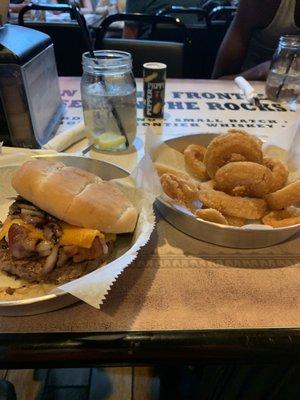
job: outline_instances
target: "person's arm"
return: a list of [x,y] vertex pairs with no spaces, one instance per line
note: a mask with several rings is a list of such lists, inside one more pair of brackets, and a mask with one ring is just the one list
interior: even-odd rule
[[271,61],[267,61],[265,62],[260,64],[256,66],[244,71],[237,74],[222,76],[217,79],[229,80],[233,80],[236,76],[241,76],[248,80],[265,81],[267,78],[270,67]]
[[219,50],[216,60],[212,75],[212,78],[218,78],[221,76],[231,75],[239,73],[246,56],[249,44],[252,34],[255,29],[264,28],[270,21],[270,14],[272,19],[272,17],[274,6],[273,0],[240,0],[236,15],[225,36]]

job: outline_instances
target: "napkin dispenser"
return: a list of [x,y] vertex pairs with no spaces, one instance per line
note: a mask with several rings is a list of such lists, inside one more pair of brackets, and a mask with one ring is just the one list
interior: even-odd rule
[[54,135],[63,115],[64,107],[60,95],[57,71],[52,43],[50,37],[41,32],[21,26],[6,24],[0,30],[0,140],[6,145],[21,147],[39,148],[49,140]]

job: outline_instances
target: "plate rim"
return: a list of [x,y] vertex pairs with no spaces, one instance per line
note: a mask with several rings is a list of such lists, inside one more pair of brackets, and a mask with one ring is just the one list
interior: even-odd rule
[[[17,300],[0,300],[0,308],[10,307],[25,306],[31,305],[37,303],[41,303],[52,300],[56,298],[70,294],[66,292],[59,293],[51,293],[41,296],[36,297]],[[59,153],[55,154],[51,153],[52,154],[32,154],[30,158],[39,158],[68,157],[89,160],[92,162],[98,162],[106,164],[111,165],[120,170],[128,175],[131,174],[127,170],[111,162],[90,158],[78,155],[70,154]],[[20,164],[14,163],[10,163],[7,165],[1,165],[0,168],[17,166]],[[56,286],[51,290],[56,290],[58,286]]]
[[[202,220],[198,220],[198,218],[194,218],[190,215],[184,213],[174,207],[163,199],[161,194],[155,199],[160,202],[165,206],[169,208],[180,216],[188,217],[191,219],[207,224],[232,231],[245,232],[270,231],[283,232],[291,230],[295,230],[296,228],[300,229],[300,223],[284,227],[279,227],[275,228],[271,227],[273,229],[241,229],[241,227],[224,225],[209,221]],[[205,132],[196,132],[186,135],[181,135],[169,138],[163,141],[159,147],[155,150],[158,152],[161,145],[165,144],[170,145],[174,141],[181,140],[186,138],[188,140],[195,136],[212,136],[217,137],[223,133]],[[269,227],[271,225],[266,225]]]

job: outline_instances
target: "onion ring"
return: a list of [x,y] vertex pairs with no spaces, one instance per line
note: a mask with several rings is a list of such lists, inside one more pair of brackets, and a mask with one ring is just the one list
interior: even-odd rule
[[250,219],[259,219],[263,217],[266,213],[267,207],[266,203],[264,199],[248,198],[241,197],[237,196],[231,196],[223,192],[212,189],[199,189],[198,196],[199,200],[203,203],[205,207],[217,209],[219,211],[224,215],[228,215],[241,218]]
[[203,161],[206,167],[209,176],[213,179],[217,170],[224,165],[233,160],[236,161],[249,161],[261,164],[263,159],[261,147],[261,142],[255,137],[244,132],[236,131],[229,131],[229,133],[217,137],[211,141],[207,148]]
[[168,173],[166,173],[161,176],[160,181],[163,189],[166,194],[171,198],[183,204],[189,208],[192,208],[193,201],[197,199],[198,190],[198,186],[191,180],[182,179],[175,175]]
[[298,224],[300,224],[300,210],[294,209],[287,209],[285,210],[273,211],[269,213],[262,218],[262,222],[266,225],[269,225],[275,228],[280,227],[284,227],[293,225]]
[[273,179],[272,172],[266,166],[251,162],[246,161],[244,162],[232,162],[223,166],[219,169],[217,171],[214,178],[216,183],[216,189],[220,190],[232,195],[246,197],[244,196],[261,198],[272,191]]
[[247,161],[245,157],[240,154],[232,153],[228,161],[228,162],[232,162]]
[[298,180],[286,186],[281,189],[269,194],[265,197],[266,200],[270,209],[273,210],[280,210],[285,208],[299,201],[300,201],[300,180]]
[[195,215],[196,217],[206,221],[212,222],[225,225],[228,225],[228,223],[226,219],[218,210],[212,208],[208,208],[206,209],[198,209],[195,211]]
[[246,219],[244,218],[237,217],[231,216],[224,214],[224,216],[226,219],[228,223],[228,225],[238,227],[244,226],[246,223]]
[[200,179],[203,180],[208,180],[209,178],[208,174],[207,173],[206,168],[203,162],[204,154],[205,156],[206,149],[205,147],[201,145],[191,144],[184,151],[184,157],[185,163],[189,170],[191,172]]
[[273,184],[271,189],[269,193],[274,192],[284,187],[287,181],[287,180],[289,173],[287,166],[281,161],[276,159],[268,158],[264,158],[263,161],[263,165],[267,167],[267,168],[271,170],[273,177]]
[[214,189],[215,187],[215,182],[214,180],[210,180],[208,181],[199,183],[198,185],[199,189]]
[[175,175],[180,178],[188,180],[190,178],[188,174],[184,173],[183,171],[177,170],[176,169],[161,163],[157,162],[155,162],[154,165],[159,176],[160,177],[165,173],[169,173],[173,175]]

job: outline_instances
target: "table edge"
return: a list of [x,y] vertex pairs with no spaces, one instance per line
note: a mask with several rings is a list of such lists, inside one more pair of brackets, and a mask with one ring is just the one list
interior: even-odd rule
[[206,363],[265,363],[275,361],[300,361],[300,328],[266,328],[264,329],[237,329],[215,330],[181,331],[146,331],[94,332],[25,333],[0,333],[0,368],[73,367],[104,365],[152,365],[176,363],[181,364],[201,362]]

